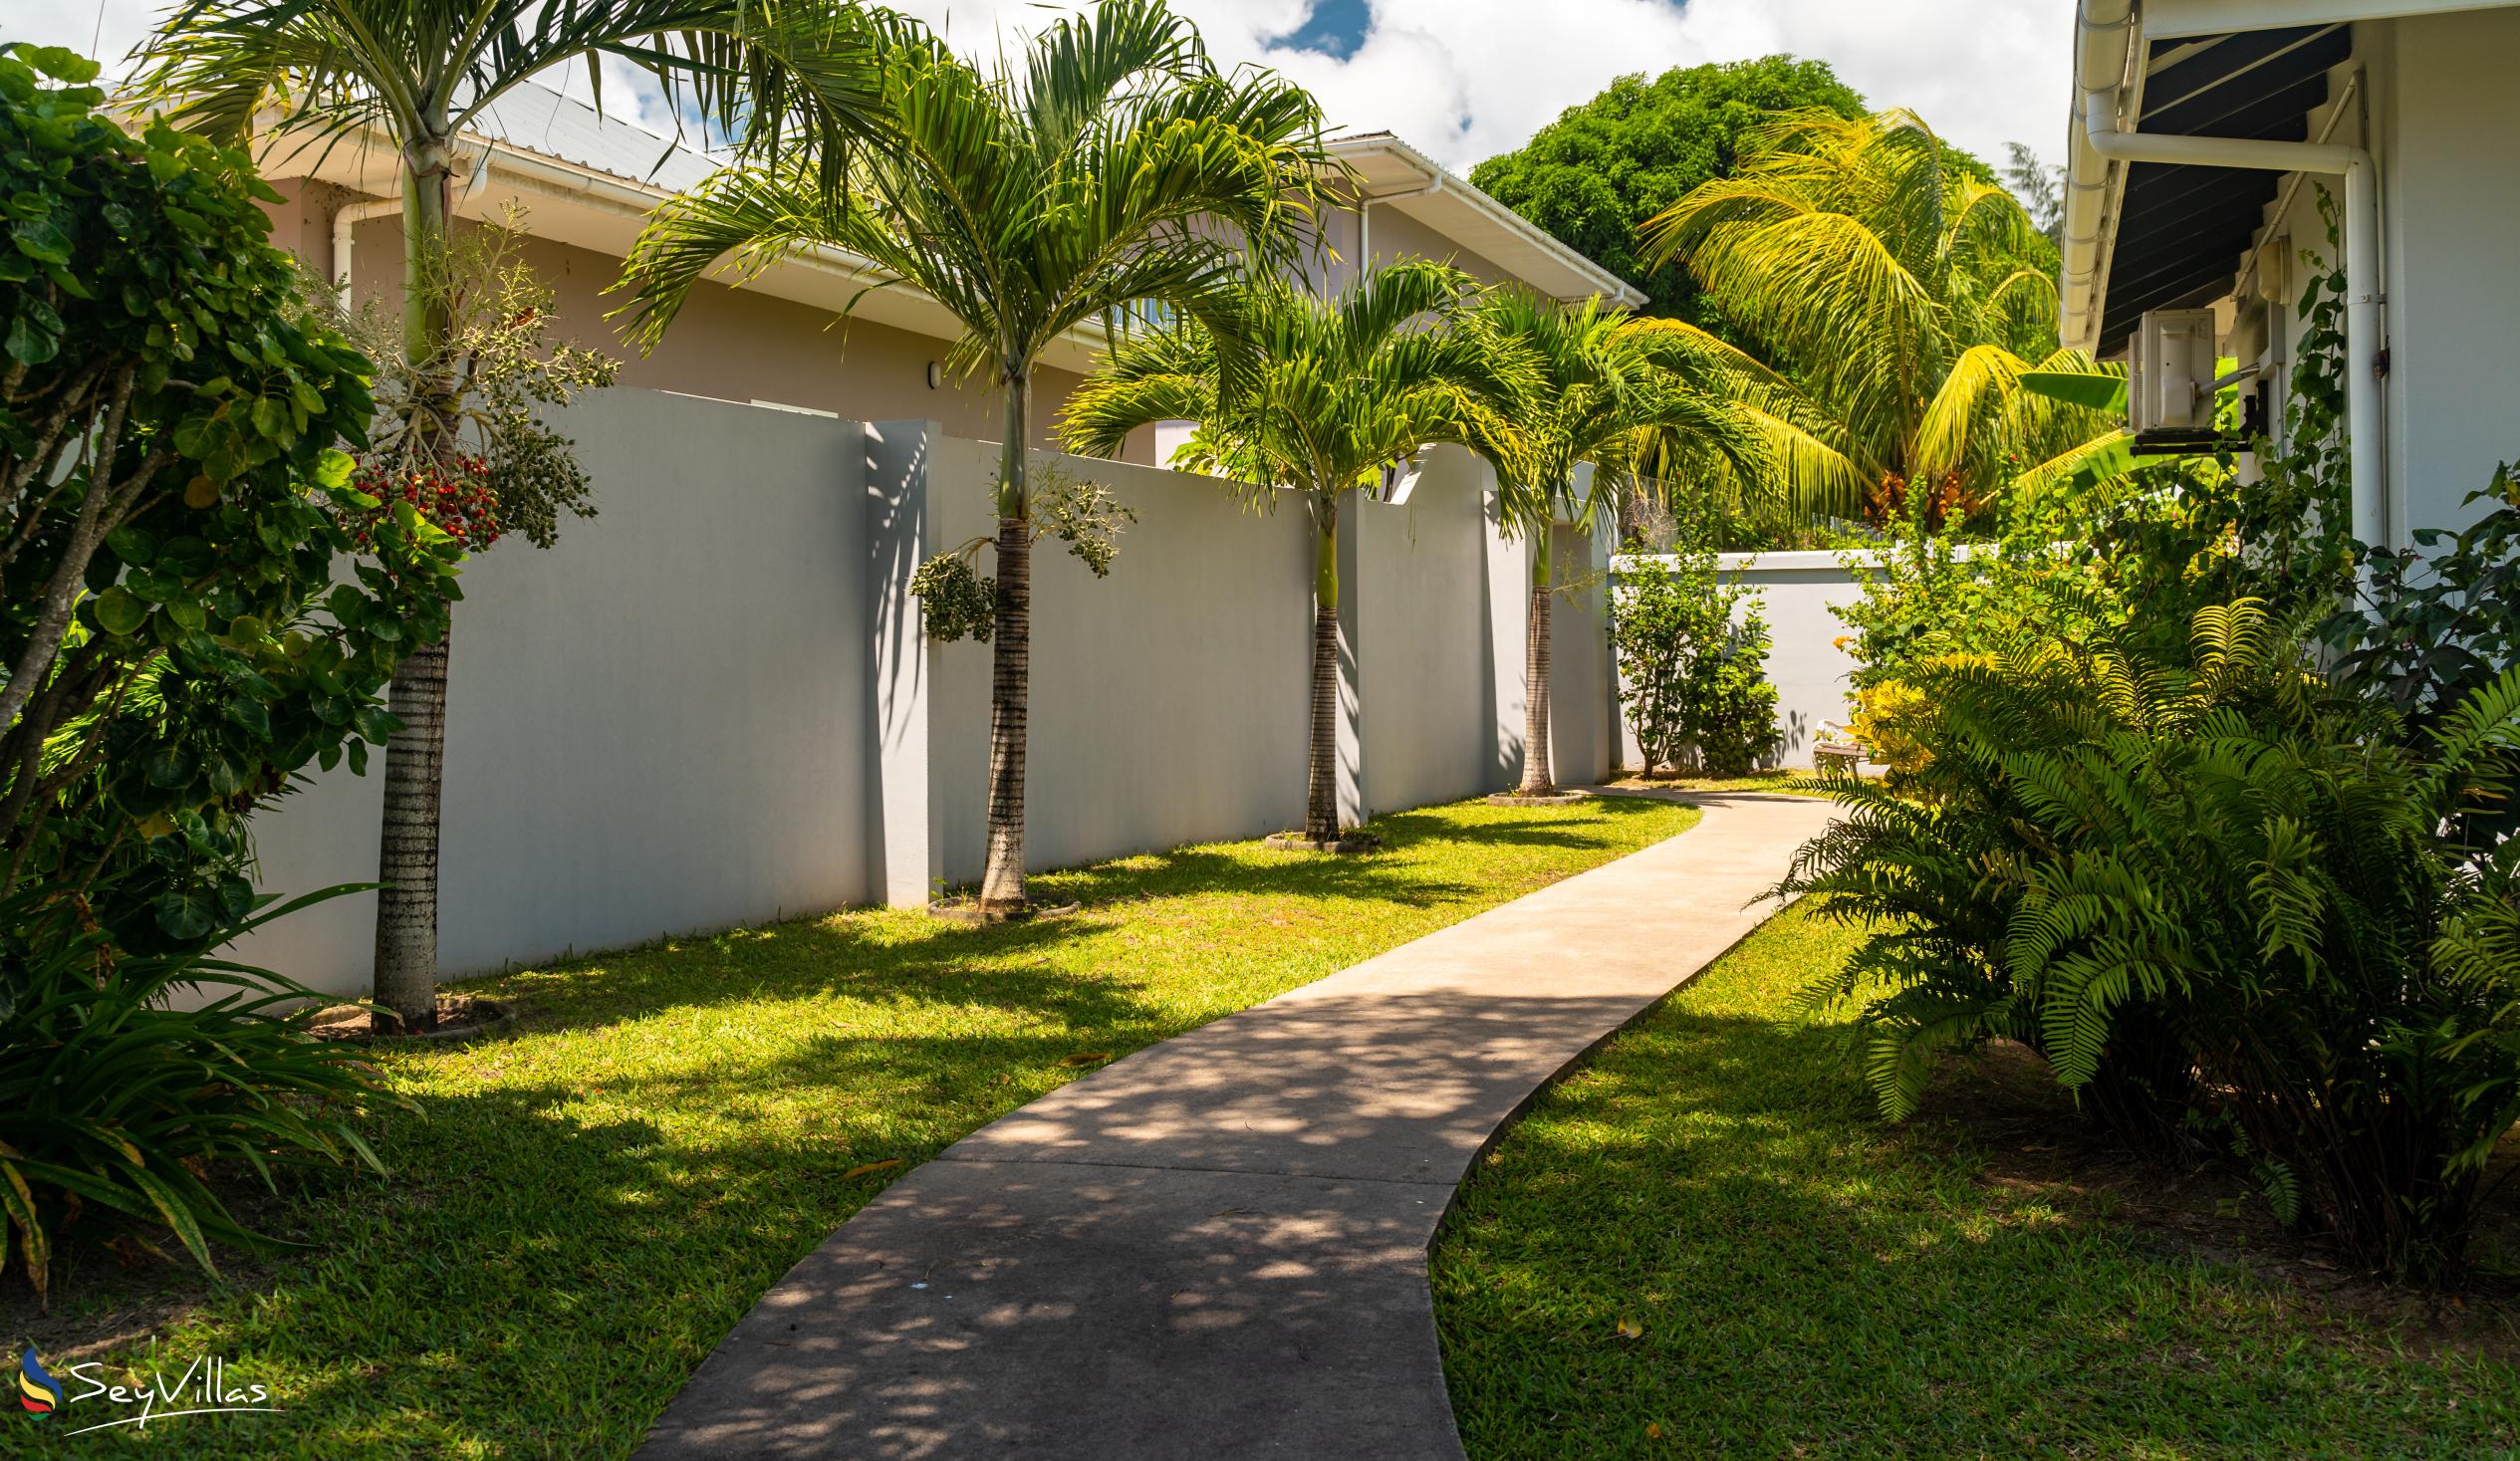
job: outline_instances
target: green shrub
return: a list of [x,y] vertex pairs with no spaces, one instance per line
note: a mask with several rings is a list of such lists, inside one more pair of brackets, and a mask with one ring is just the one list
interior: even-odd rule
[[[0,962],[12,974],[0,991],[0,1262],[12,1248],[39,1296],[48,1298],[52,1256],[64,1237],[86,1234],[171,1235],[204,1269],[213,1271],[212,1242],[257,1248],[267,1242],[237,1223],[213,1184],[221,1167],[251,1167],[269,1185],[276,1165],[352,1161],[378,1166],[351,1121],[379,1093],[353,1048],[312,1038],[304,1028],[321,1000],[310,991],[268,973],[195,953],[120,954],[84,899],[35,889],[0,898]],[[214,934],[222,943],[326,893],[251,918],[224,921]],[[168,1007],[179,990],[214,995],[198,1010]]]
[[242,819],[308,766],[361,761],[393,727],[377,697],[402,653],[442,632],[459,549],[405,507],[384,514],[358,546],[370,554],[351,575],[349,519],[377,505],[351,487],[351,460],[335,443],[362,441],[373,407],[367,360],[308,315],[294,261],[271,245],[259,200],[277,201],[244,156],[154,123],[131,135],[107,115],[94,64],[53,48],[0,47],[0,193],[12,221],[0,245],[0,891],[45,884],[87,889],[96,915],[125,950],[195,948],[250,903]]
[[2441,719],[2420,759],[2383,733],[2386,714],[2366,701],[2316,701],[2302,650],[2246,602],[2198,614],[2196,679],[2295,689],[2299,699],[2280,711],[2256,694],[2197,713],[2191,688],[2132,674],[2110,677],[2102,692],[2143,706],[2149,723],[2064,750],[2007,755],[2005,766],[2052,851],[2031,864],[2009,937],[2010,972],[2034,1004],[2061,1081],[2079,1087],[2110,1058],[2120,1010],[2136,1004],[2162,1011],[2209,1088],[2228,1093],[2214,1107],[2257,1161],[2280,1218],[2317,1218],[2354,1256],[2402,1278],[2437,1280],[2458,1266],[2486,1156],[2520,1112],[2520,846],[2472,860],[2442,830],[2472,799],[2505,791],[2483,753],[2520,746],[2520,669],[2482,686]]
[[[1859,1002],[1866,1076],[1885,1113],[1898,1119],[1914,1111],[1940,1053],[2006,1037],[2045,1053],[2046,1033],[2011,973],[2007,940],[2032,864],[2049,850],[2004,762],[2013,753],[2071,747],[2125,726],[2131,708],[2099,693],[2112,667],[2107,655],[2049,640],[2003,654],[1952,654],[1910,663],[1904,680],[1882,682],[1872,693],[1897,689],[1903,696],[1895,719],[1902,767],[1887,780],[1840,787],[1842,819],[1801,851],[1781,890],[1823,894],[1821,916],[1863,927],[1867,936],[1847,965],[1811,990],[1813,999]],[[2114,1061],[2086,1087],[2081,1106],[2098,1125],[2148,1151],[2176,1145],[2189,1087],[2184,1052],[2131,1011]]]
[[1844,644],[1859,663],[1850,680],[1858,693],[1884,682],[1908,679],[1910,669],[1924,661],[1953,654],[2001,654],[2053,637],[2089,638],[2122,621],[2125,616],[2098,564],[2070,541],[2082,531],[2075,513],[2041,502],[2004,500],[1996,508],[1997,538],[1966,540],[1956,522],[1934,523],[1926,513],[1927,494],[1908,494],[1906,509],[1889,522],[1887,535],[1873,550],[1842,555],[1860,597],[1834,610],[1852,632]]
[[1649,776],[1660,765],[1693,760],[1698,768],[1715,775],[1745,774],[1774,751],[1779,738],[1776,722],[1777,692],[1764,675],[1771,639],[1758,598],[1721,579],[1711,535],[1683,534],[1667,555],[1644,556],[1635,543],[1614,587],[1613,638],[1621,679],[1621,698]]
[[2520,843],[2477,855],[2450,835],[2464,809],[2508,793],[2499,769],[2520,740],[2520,668],[2476,689],[2409,750],[2387,703],[2334,689],[2260,605],[2248,602],[2199,611],[2184,667],[2056,642],[1989,661],[1950,660],[1918,667],[1931,758],[1903,790],[1851,788],[1849,821],[1803,851],[1787,887],[1831,894],[1829,917],[1876,920],[1852,970],[1817,993],[1865,1000],[1872,1078],[1892,1115],[1911,1109],[1936,1051],[2002,1034],[2023,1040],[2113,1125],[2138,1131],[2191,1098],[2200,1108],[2191,1129],[2226,1130],[2256,1165],[2279,1217],[2320,1223],[2355,1257],[2403,1278],[2437,1279],[2459,1265],[2485,1157],[2520,1112]]

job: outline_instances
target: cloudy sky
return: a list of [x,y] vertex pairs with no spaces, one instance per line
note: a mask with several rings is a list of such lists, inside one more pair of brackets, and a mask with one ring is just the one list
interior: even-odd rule
[[[1221,60],[1271,64],[1315,90],[1343,129],[1391,130],[1457,170],[1519,144],[1561,110],[1589,98],[1620,74],[1784,52],[1827,60],[1876,106],[1903,105],[1917,112],[1953,141],[1995,160],[2008,140],[2023,140],[2053,160],[2064,132],[2072,0],[1174,0],[1198,24]],[[127,50],[162,6],[151,0],[4,0],[0,38],[39,40],[117,56]],[[998,34],[1037,26],[1049,9],[1035,0],[894,0],[895,7],[942,26],[965,50],[993,50]],[[607,85],[609,107],[629,90]]]

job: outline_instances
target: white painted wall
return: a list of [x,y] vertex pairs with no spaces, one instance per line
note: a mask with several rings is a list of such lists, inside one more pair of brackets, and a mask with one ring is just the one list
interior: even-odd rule
[[[906,584],[923,558],[991,532],[995,445],[947,437],[934,421],[867,423],[618,387],[564,417],[595,479],[600,517],[568,524],[551,553],[511,544],[466,567],[453,646],[441,874],[440,967],[450,975],[871,900],[912,903],[981,872],[991,649],[925,640]],[[1035,869],[1298,826],[1305,798],[1313,560],[1310,522],[1299,499],[1254,514],[1218,480],[1106,461],[1055,459],[1136,511],[1108,579],[1098,580],[1054,539],[1036,545],[1026,851]],[[1467,452],[1433,452],[1399,501],[1347,506],[1346,779],[1351,804],[1385,812],[1504,788],[1519,775],[1525,547],[1497,532],[1488,469]],[[264,890],[287,894],[376,876],[379,780],[331,774],[257,823]],[[1554,698],[1559,779],[1594,781],[1611,765],[1608,659],[1598,584],[1559,607]],[[246,943],[239,955],[331,992],[369,987],[374,897],[360,894],[292,916]],[[1599,542],[1560,530],[1561,580],[1598,573]]]
[[[1358,664],[1357,678],[1371,698],[1358,709],[1363,750],[1350,749],[1363,779],[1362,802],[1367,809],[1406,808],[1505,785],[1510,769],[1519,766],[1500,750],[1496,715],[1459,713],[1463,697],[1492,706],[1499,703],[1490,636],[1491,615],[1516,611],[1519,602],[1490,599],[1485,559],[1511,551],[1489,519],[1487,469],[1467,452],[1438,448],[1406,486],[1403,500],[1389,503],[1352,501],[1342,599]],[[1520,750],[1518,720],[1511,749]]]
[[2477,514],[2461,500],[2487,483],[2495,464],[2520,457],[2520,274],[2514,268],[2520,234],[2520,92],[2511,75],[2520,58],[2520,7],[2507,6],[2358,26],[2358,49],[2373,55],[2382,149],[2391,365],[2388,387],[2393,533],[2401,544],[2412,527],[2459,527]]
[[[1849,715],[1850,678],[1857,661],[1836,642],[1851,632],[1834,610],[1862,597],[1846,565],[1878,562],[1878,554],[1823,551],[1718,555],[1719,570],[1760,598],[1773,640],[1766,675],[1779,691],[1778,721],[1782,737],[1774,765],[1808,770],[1813,764],[1812,748],[1824,724],[1844,725]],[[1621,761],[1632,768],[1642,764],[1635,737],[1623,719],[1620,731]]]
[[[598,517],[568,522],[548,553],[514,542],[466,566],[453,623],[441,857],[440,966],[460,972],[838,904],[865,896],[863,736],[869,633],[863,572],[850,550],[860,538],[863,432],[852,423],[623,387],[593,394],[563,417],[597,483]],[[288,894],[377,876],[380,753],[365,779],[337,771],[254,824],[264,889]],[[245,943],[240,956],[333,991],[365,990],[372,966],[374,894],[342,898],[283,920]]]

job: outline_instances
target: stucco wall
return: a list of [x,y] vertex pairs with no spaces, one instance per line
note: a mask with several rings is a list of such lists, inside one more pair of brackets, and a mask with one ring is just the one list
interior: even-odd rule
[[[623,387],[595,394],[564,417],[594,478],[599,517],[567,523],[554,551],[509,544],[467,566],[453,643],[441,863],[440,967],[451,975],[871,900],[915,903],[982,870],[991,649],[925,639],[906,584],[919,561],[988,533],[997,448],[920,420],[863,423]],[[1053,539],[1036,546],[1026,850],[1036,870],[1299,825],[1305,803],[1313,558],[1310,521],[1299,499],[1255,514],[1215,479],[1044,454],[1036,463],[1105,483],[1135,513],[1108,579],[1098,580]],[[1393,502],[1350,502],[1344,801],[1378,813],[1509,786],[1519,771],[1524,546],[1496,530],[1488,470],[1467,453],[1441,448]],[[264,889],[285,894],[376,876],[379,781],[330,774],[257,823]],[[1608,672],[1596,582],[1565,597],[1557,616],[1555,767],[1561,781],[1595,780],[1610,764]],[[353,994],[368,987],[374,898],[360,894],[294,916],[253,939],[241,954],[322,988]],[[1561,532],[1561,580],[1598,579],[1598,540]]]
[[1476,458],[1455,448],[1437,448],[1408,483],[1403,501],[1353,503],[1343,526],[1353,547],[1343,591],[1364,699],[1357,708],[1362,805],[1369,810],[1412,807],[1507,783],[1493,715],[1462,712],[1465,702],[1497,704],[1490,639],[1490,615],[1517,608],[1489,601],[1485,559],[1505,550],[1489,519],[1486,469]]
[[2401,542],[2407,528],[2464,524],[2476,514],[2461,499],[2486,484],[2496,463],[2520,458],[2520,423],[2513,418],[2515,383],[2520,381],[2520,288],[2513,280],[2513,242],[2520,234],[2520,90],[2512,85],[2512,64],[2520,55],[2520,9],[2503,8],[2396,20],[2372,49],[2385,54],[2383,180],[2388,270],[2389,394],[2394,524]]
[[[1125,531],[1109,578],[1098,580],[1054,538],[1035,546],[1026,849],[1028,866],[1046,868],[1202,840],[1259,835],[1300,823],[1304,796],[1311,568],[1308,520],[1296,501],[1268,515],[1247,512],[1221,482],[1125,464],[1049,456],[1044,464],[1106,485],[1138,516]],[[928,645],[935,777],[940,787],[941,877],[952,884],[976,880],[982,865],[991,646],[968,642]],[[926,485],[935,545],[945,547],[991,531],[987,491],[998,464],[995,444],[947,437]]]
[[[1872,556],[1815,551],[1719,555],[1719,570],[1759,598],[1772,636],[1766,676],[1778,691],[1778,723],[1782,736],[1775,765],[1808,769],[1813,763],[1812,746],[1824,724],[1846,724],[1849,680],[1857,661],[1836,642],[1851,631],[1833,610],[1862,597],[1846,565],[1846,560],[1870,561]],[[1620,732],[1621,762],[1632,767],[1642,764],[1633,732],[1622,717]]]
[[[865,446],[860,424],[622,388],[592,395],[563,418],[595,480],[599,516],[566,523],[552,551],[512,543],[466,566],[452,642],[441,860],[440,964],[457,972],[839,904],[867,896],[863,774],[870,601],[860,557]],[[256,824],[264,888],[287,893],[376,877],[379,779],[376,765],[366,779],[336,772]],[[297,914],[254,938],[244,955],[331,990],[367,987],[374,895],[358,895]]]

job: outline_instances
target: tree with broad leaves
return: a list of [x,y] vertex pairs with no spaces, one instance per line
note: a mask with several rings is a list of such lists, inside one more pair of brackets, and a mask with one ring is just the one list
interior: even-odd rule
[[[456,328],[446,269],[461,132],[514,86],[556,66],[583,62],[601,101],[601,58],[623,59],[657,80],[676,116],[688,102],[712,131],[759,155],[783,155],[802,145],[824,159],[823,185],[837,188],[849,143],[880,132],[870,77],[875,38],[895,23],[842,0],[180,0],[142,49],[141,92],[179,123],[228,139],[243,137],[267,110],[283,131],[312,133],[308,145],[375,140],[398,155],[405,270],[400,350],[413,380],[407,426],[429,440],[416,444],[450,462],[459,449]],[[448,645],[443,636],[407,655],[393,677],[391,708],[400,723],[387,744],[375,975],[377,999],[414,1029],[435,1023],[438,831]]]

